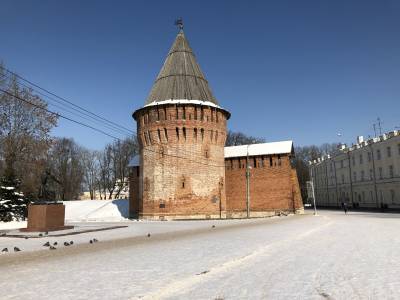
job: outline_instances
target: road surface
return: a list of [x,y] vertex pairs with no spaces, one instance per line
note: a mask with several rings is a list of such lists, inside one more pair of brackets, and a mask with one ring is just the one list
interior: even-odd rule
[[[150,236],[128,236],[125,229],[117,229],[113,232],[102,232],[103,236],[110,235],[109,239],[95,244],[81,244],[52,251],[34,251],[0,256],[0,299],[232,299],[400,299],[400,215],[392,214],[351,212],[347,215],[337,211],[321,211],[319,216],[313,216],[311,212],[305,215],[253,220],[186,222],[152,222],[139,224],[150,229],[173,225],[173,230],[155,233]],[[139,222],[133,222],[128,225],[133,231]],[[123,236],[118,239],[118,230],[125,230]]]

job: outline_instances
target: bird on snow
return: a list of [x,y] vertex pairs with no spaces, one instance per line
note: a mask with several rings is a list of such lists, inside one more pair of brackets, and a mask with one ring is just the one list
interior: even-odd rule
[[90,240],[90,244],[94,243],[93,242],[93,240]]
[[93,240],[94,243],[99,241],[95,238]]
[[49,247],[50,245],[49,241],[48,241],[44,244],[42,245],[45,247]]
[[3,250],[2,248],[2,252],[8,252],[8,248],[4,248]]
[[67,242],[64,242],[64,246],[69,246],[71,245]]
[[21,251],[18,247],[14,247],[14,252],[18,252]]
[[49,246],[51,247],[48,249],[52,250],[56,250],[57,249],[53,246]]
[[39,237],[42,237],[44,235],[41,233],[40,232]]
[[47,232],[46,230],[45,235],[48,235],[48,231]]
[[215,228],[215,225],[212,225],[212,228]]
[[53,243],[54,247],[55,246],[59,244],[56,242]]
[[70,245],[73,245],[73,241],[70,241]]
[[147,237],[150,237],[152,235],[149,233],[148,232]]

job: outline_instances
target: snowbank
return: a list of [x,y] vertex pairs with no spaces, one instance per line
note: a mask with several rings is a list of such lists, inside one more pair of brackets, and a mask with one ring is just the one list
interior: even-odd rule
[[26,228],[27,226],[27,221],[12,221],[10,222],[0,222],[0,229],[11,229]]
[[65,218],[67,222],[95,221],[106,222],[111,222],[127,220],[129,213],[129,205],[128,200],[124,199],[119,199],[115,200],[91,200],[69,201],[64,201],[63,203],[66,207]]

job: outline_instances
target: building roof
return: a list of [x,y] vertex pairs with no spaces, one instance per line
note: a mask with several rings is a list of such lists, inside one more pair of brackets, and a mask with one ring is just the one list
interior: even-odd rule
[[265,143],[245,145],[225,147],[225,158],[238,157],[243,157],[247,156],[247,150],[249,156],[269,155],[274,154],[288,154],[293,153],[293,141],[282,141],[278,142]]
[[196,60],[193,52],[184,34],[183,30],[180,30],[167,56],[161,71],[160,71],[147,99],[145,105],[150,105],[161,101],[182,99],[189,100],[197,100],[215,104],[218,105],[218,101],[214,98],[207,81]]

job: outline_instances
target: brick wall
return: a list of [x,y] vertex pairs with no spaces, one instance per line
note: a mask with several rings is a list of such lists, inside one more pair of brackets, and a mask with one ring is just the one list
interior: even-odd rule
[[[249,162],[251,167],[250,172],[250,206],[251,216],[261,216],[273,214],[278,211],[300,212],[303,207],[297,177],[296,171],[291,167],[289,155],[276,156],[250,157]],[[246,215],[247,206],[246,205],[246,157],[242,158],[231,158],[226,159],[226,186],[227,208],[227,215],[234,217],[236,216],[241,217]]]
[[137,210],[140,218],[163,218],[167,219],[178,218],[197,218],[218,217],[225,214],[226,206],[225,187],[224,146],[226,138],[226,121],[227,115],[223,110],[197,105],[163,105],[146,107],[136,111],[134,116],[138,126],[138,134],[141,150],[141,158],[138,182],[138,194],[132,197],[132,213]]

